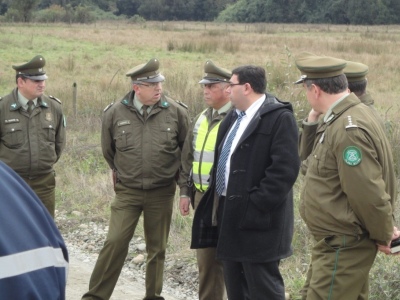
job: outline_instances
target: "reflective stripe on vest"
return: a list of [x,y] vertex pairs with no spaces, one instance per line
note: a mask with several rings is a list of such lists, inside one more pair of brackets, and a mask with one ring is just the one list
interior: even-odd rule
[[195,186],[197,190],[204,192],[208,187],[208,181],[213,163],[214,157],[214,150],[219,126],[221,122],[220,120],[210,131],[208,121],[205,114],[207,110],[207,108],[200,116],[196,122],[193,131],[193,139],[194,151],[193,155],[194,159],[193,164],[193,181]]

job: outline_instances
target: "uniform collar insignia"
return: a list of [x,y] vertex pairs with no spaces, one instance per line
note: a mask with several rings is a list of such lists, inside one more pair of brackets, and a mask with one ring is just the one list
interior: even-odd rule
[[165,108],[169,107],[169,103],[167,101],[163,100],[161,101],[161,105],[164,109]]
[[15,110],[19,108],[19,105],[16,103],[12,103],[10,107],[11,110]]
[[122,100],[122,102],[124,105],[128,105],[129,103],[130,102],[126,99]]

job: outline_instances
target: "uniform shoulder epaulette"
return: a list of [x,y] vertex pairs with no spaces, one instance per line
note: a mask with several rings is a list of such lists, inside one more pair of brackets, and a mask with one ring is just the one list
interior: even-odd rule
[[57,98],[51,95],[49,95],[49,98],[54,100],[61,104],[62,104],[61,100],[60,100]]
[[104,111],[103,109],[104,112],[108,110],[114,103],[113,102],[111,103],[105,107]]
[[176,102],[183,107],[187,109],[188,109],[188,106],[182,102],[178,100],[175,100],[175,102]]
[[353,128],[358,128],[357,124],[354,124],[352,120],[352,118],[349,114],[349,116],[347,116],[347,123],[345,127],[346,129]]

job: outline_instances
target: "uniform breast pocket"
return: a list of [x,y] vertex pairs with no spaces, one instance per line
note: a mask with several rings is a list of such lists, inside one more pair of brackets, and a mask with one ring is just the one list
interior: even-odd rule
[[42,130],[44,133],[45,140],[49,141],[54,143],[56,138],[56,132],[54,124],[50,123],[42,123]]
[[169,146],[173,148],[177,146],[176,130],[172,127],[167,125],[161,128],[160,131],[160,142],[164,143],[164,144]]
[[116,145],[116,148],[120,150],[121,151],[125,151],[133,147],[134,144],[133,139],[133,134],[129,125],[125,126],[122,126],[118,128],[118,130],[115,141]]
[[311,162],[308,168],[317,174],[322,177],[328,177],[333,174],[337,172],[336,160],[331,151],[328,145],[319,143],[312,154]]
[[4,145],[8,147],[9,148],[15,149],[21,147],[23,143],[24,139],[24,135],[20,124],[14,124],[11,126],[6,126],[5,131],[5,133],[2,138]]

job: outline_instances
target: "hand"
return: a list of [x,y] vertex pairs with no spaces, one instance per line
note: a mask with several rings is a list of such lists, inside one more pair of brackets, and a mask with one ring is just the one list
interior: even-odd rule
[[318,121],[319,118],[322,113],[318,112],[313,109],[309,112],[309,114],[307,120],[309,122],[313,122]]
[[180,200],[179,207],[181,215],[184,216],[188,215],[190,210],[190,198],[188,197],[181,197]]
[[[377,244],[378,247],[378,251],[382,252],[388,255],[399,255],[400,253],[400,252],[391,254],[390,241],[388,245],[383,245]],[[394,227],[392,236],[391,241],[392,241],[400,237],[400,232],[397,227]]]

